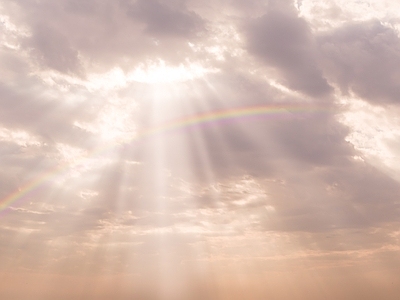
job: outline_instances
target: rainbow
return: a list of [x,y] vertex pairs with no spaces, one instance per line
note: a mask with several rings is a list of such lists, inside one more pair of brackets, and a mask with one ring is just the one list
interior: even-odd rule
[[[264,117],[286,115],[311,114],[329,111],[330,110],[321,106],[298,104],[282,104],[278,105],[267,105],[246,107],[242,107],[204,113],[181,118],[165,122],[161,124],[144,130],[138,133],[132,140],[125,142],[126,144],[138,141],[144,138],[175,131],[186,128],[200,125],[214,123],[226,120],[235,120],[242,121],[255,116]],[[77,166],[86,159],[92,156],[102,154],[119,143],[96,148],[85,157],[80,160],[73,163],[66,163],[46,171],[4,198],[0,200],[0,212],[5,210],[18,200],[23,198],[29,193],[37,189],[45,183],[73,166]]]
[[265,117],[270,116],[289,115],[310,114],[330,111],[328,109],[321,106],[300,104],[282,104],[280,105],[269,105],[245,107],[234,108],[225,110],[214,111],[186,117],[165,122],[157,126],[150,128],[139,133],[134,140],[157,134],[164,133],[194,126],[219,122],[226,120],[235,120],[242,121],[249,118],[260,116]]

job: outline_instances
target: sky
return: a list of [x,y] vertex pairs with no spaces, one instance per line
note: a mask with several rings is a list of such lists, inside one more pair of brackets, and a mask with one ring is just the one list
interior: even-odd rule
[[0,297],[5,300],[139,299],[150,300],[242,299],[301,300],[347,300],[398,299],[400,288],[400,5],[396,0],[5,0],[0,3]]

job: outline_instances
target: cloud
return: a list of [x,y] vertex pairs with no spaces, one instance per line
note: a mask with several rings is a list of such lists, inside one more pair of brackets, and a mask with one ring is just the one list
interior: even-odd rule
[[399,83],[397,79],[399,75],[398,71],[400,62],[400,41],[398,35],[395,30],[384,25],[378,20],[365,21],[367,22],[348,23],[341,27],[320,35],[318,39],[319,45],[324,58],[324,64],[326,72],[333,82],[337,83],[343,93],[348,93],[353,92],[370,102],[376,104],[398,104]]
[[[18,43],[23,45],[25,51],[29,50],[33,61],[40,65],[51,68],[63,73],[73,73],[84,77],[87,72],[105,71],[117,65],[125,70],[131,70],[130,66],[134,66],[146,60],[169,60],[175,63],[179,62],[179,58],[192,52],[186,39],[196,39],[197,34],[204,31],[205,21],[195,13],[183,8],[178,4],[174,5],[156,1],[139,1],[135,2],[121,1],[87,1],[83,4],[68,0],[64,0],[56,3],[49,1],[38,2],[30,1],[26,2],[18,1],[6,5],[10,19],[27,33],[18,37]],[[173,49],[180,48],[179,54]]]
[[292,5],[283,2],[283,5],[271,2],[268,10],[264,15],[249,22],[245,25],[245,35],[249,52],[255,55],[270,67],[277,69],[281,81],[292,89],[299,91],[312,96],[319,97],[329,94],[332,90],[318,65],[317,54],[314,47],[315,42],[312,34],[311,29],[305,20],[297,16],[297,13]]
[[[10,298],[64,299],[113,297],[117,299],[196,299],[273,298],[284,300],[294,298],[320,299],[324,291],[334,299],[361,299],[367,285],[372,298],[387,290],[388,299],[395,299],[399,292],[387,282],[398,283],[399,217],[398,133],[400,128],[396,118],[398,86],[398,36],[395,18],[386,19],[382,8],[365,15],[352,7],[362,7],[370,12],[369,6],[351,1],[236,1],[92,0],[28,1],[17,0],[2,3],[0,18],[0,154],[2,168],[0,172],[0,274],[4,280],[0,284]],[[17,284],[25,280],[27,287],[21,290]],[[319,277],[324,287],[314,283]]]
[[194,13],[181,8],[183,3],[178,3],[174,5],[156,0],[144,1],[146,0],[138,0],[131,4],[127,1],[121,2],[127,6],[127,13],[129,17],[143,22],[146,26],[145,31],[151,35],[154,35],[155,37],[164,36],[180,37],[185,38],[192,36],[201,30],[204,30],[203,25],[204,22],[201,17]]
[[47,67],[65,73],[79,73],[81,66],[78,55],[78,51],[72,48],[67,39],[62,33],[58,32],[54,29],[43,24],[38,24],[33,30],[32,38],[28,41],[26,46],[28,49],[32,48],[33,55],[40,64],[43,64]]

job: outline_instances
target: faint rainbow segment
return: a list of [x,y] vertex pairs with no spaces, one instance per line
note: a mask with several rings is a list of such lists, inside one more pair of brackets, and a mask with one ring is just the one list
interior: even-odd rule
[[[195,126],[199,126],[205,124],[217,124],[228,120],[243,121],[253,117],[261,117],[268,118],[276,116],[297,117],[302,115],[305,116],[312,114],[318,114],[332,112],[332,109],[324,106],[320,106],[313,104],[276,104],[274,105],[267,105],[244,107],[233,108],[222,110],[207,112],[171,120],[138,132],[136,136],[124,144],[129,144],[140,140],[146,138]],[[121,143],[115,143],[95,148],[83,158],[72,163],[61,164],[44,172],[32,180],[29,181],[7,196],[0,200],[0,212],[4,211],[14,203],[37,189],[46,182],[58,175],[75,166],[79,166],[84,160],[103,153]]]

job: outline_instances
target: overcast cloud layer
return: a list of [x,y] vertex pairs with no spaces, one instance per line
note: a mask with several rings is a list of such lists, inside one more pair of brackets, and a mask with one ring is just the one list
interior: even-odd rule
[[[400,6],[396,0],[367,1],[345,0],[84,0],[5,0],[0,4],[0,299],[64,300],[81,299],[308,299],[398,299],[400,282]],[[264,114],[238,114],[220,119],[210,117],[207,122],[184,122],[194,116],[216,114],[223,111],[239,111],[251,107],[270,107],[279,108]]]

